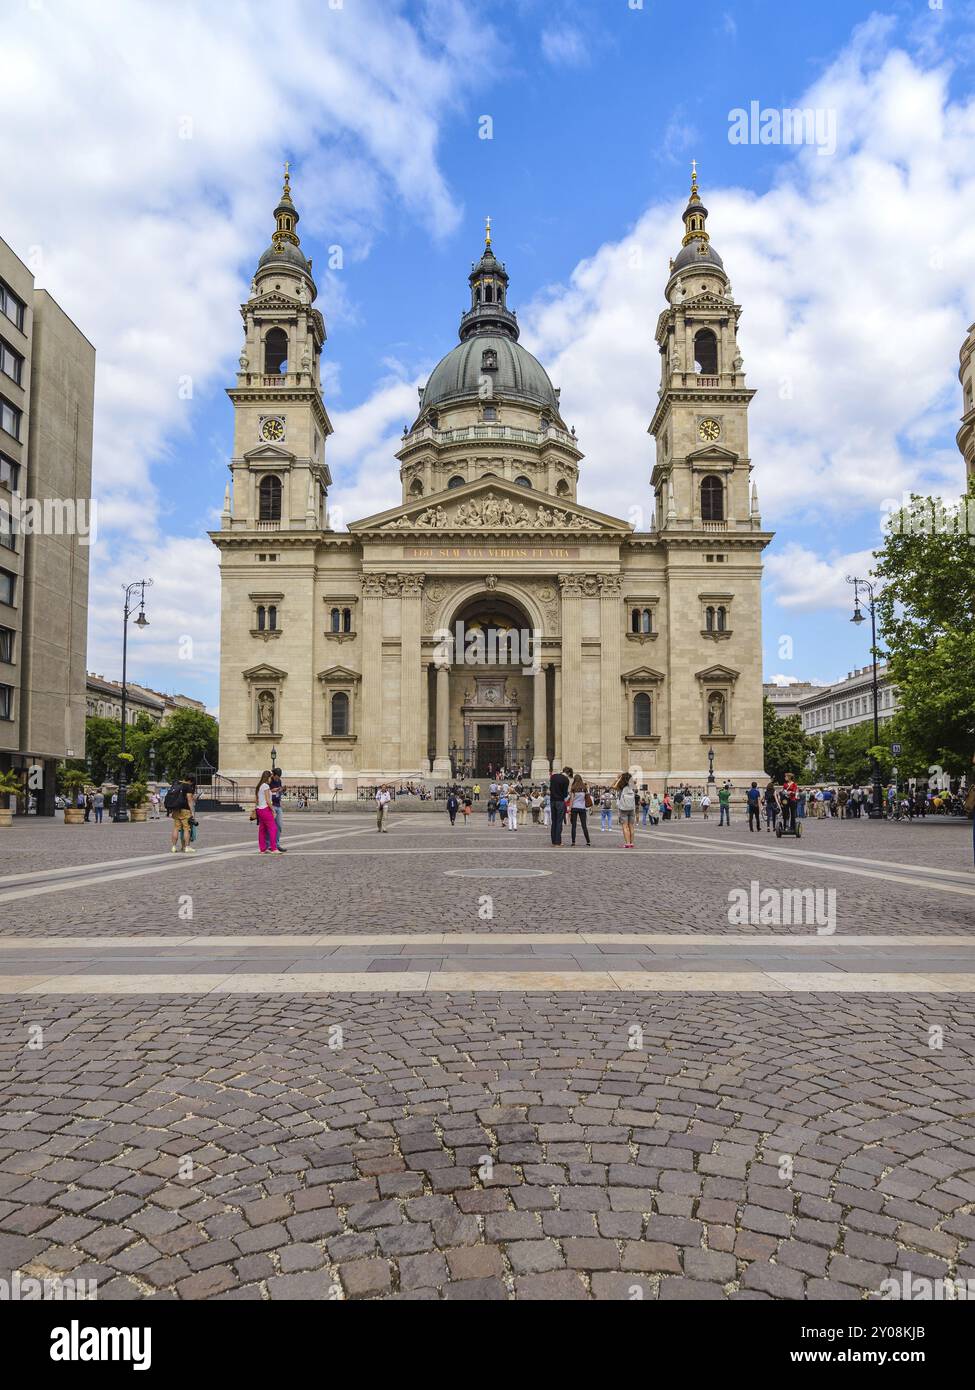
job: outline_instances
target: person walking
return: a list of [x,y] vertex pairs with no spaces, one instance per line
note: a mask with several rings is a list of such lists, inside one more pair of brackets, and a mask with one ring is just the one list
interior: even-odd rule
[[507,790],[507,816],[506,823],[508,831],[516,831],[518,827],[518,794],[516,788],[510,786]]
[[551,774],[549,786],[551,809],[551,845],[562,847],[562,834],[565,817],[566,805],[570,788],[570,780],[574,771],[569,767],[564,767],[561,772]]
[[498,801],[496,792],[491,792],[486,803],[487,815],[488,824],[495,824],[498,810]]
[[673,816],[675,821],[679,822],[683,816],[684,792],[682,787],[678,787],[673,796],[672,800]]
[[193,784],[188,777],[182,777],[173,783],[167,791],[164,801],[164,807],[172,818],[173,823],[171,835],[171,853],[178,853],[182,844],[183,852],[196,853],[192,848],[188,849],[190,830],[190,822],[193,818],[195,801]]
[[473,807],[472,799],[470,795],[466,795],[464,799],[462,809],[463,822],[465,827],[469,826]]
[[765,809],[766,827],[767,833],[771,833],[775,828],[779,811],[779,803],[774,782],[770,780],[763,795],[763,801]]
[[706,822],[709,818],[709,812],[711,804],[711,800],[709,794],[705,791],[701,798],[701,807],[703,819]]
[[730,829],[730,807],[732,790],[730,782],[726,782],[724,786],[720,788],[718,793],[719,809],[719,827],[727,824]]
[[455,790],[451,787],[446,802],[446,807],[451,826],[455,825],[459,802]]
[[685,787],[684,792],[684,816],[685,820],[691,818],[693,799],[692,794],[689,789]]
[[581,774],[576,774],[571,784],[570,793],[571,839],[572,847],[576,844],[577,823],[581,825],[586,845],[591,845],[587,821],[588,811],[592,806],[592,798]]
[[756,831],[760,833],[761,825],[761,792],[754,780],[746,793],[749,833]]
[[600,798],[600,834],[612,829],[612,795],[610,790],[607,788],[602,791]]
[[387,833],[387,823],[389,807],[392,798],[391,793],[387,784],[382,784],[378,789],[375,796],[377,811],[377,833]]
[[188,824],[180,828],[179,837],[180,849],[192,853],[197,853],[195,846],[198,835],[198,827],[199,823],[195,816],[195,801],[197,793],[197,778],[191,774],[187,774],[182,780],[186,788],[188,798],[191,802],[194,809],[191,812]]
[[501,786],[498,796],[498,815],[501,827],[507,829],[507,822],[509,803],[509,790],[506,784]]
[[272,807],[275,820],[277,839],[277,850],[281,853],[288,852],[281,846],[281,839],[283,830],[282,815],[283,787],[281,768],[273,768],[270,783]]
[[99,787],[95,791],[92,798],[95,823],[103,823],[104,805],[105,801],[104,794]]
[[277,853],[276,837],[277,833],[275,818],[273,813],[272,796],[270,784],[272,775],[271,770],[266,770],[261,773],[255,795],[255,818],[257,822],[259,853]]
[[629,771],[621,773],[615,785],[614,790],[616,794],[617,806],[623,838],[623,848],[632,848],[634,844],[634,827],[636,812],[636,794],[632,782],[632,775]]
[[[150,794],[149,800],[150,808],[149,816],[151,820],[160,819],[160,799],[158,789],[154,788]],[[104,805],[104,798],[102,798],[102,805]]]
[[84,797],[84,822],[88,823],[93,809],[93,796],[90,791],[86,791]]

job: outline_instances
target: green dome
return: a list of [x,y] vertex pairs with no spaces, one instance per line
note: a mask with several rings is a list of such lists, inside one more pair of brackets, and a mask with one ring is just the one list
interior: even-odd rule
[[[491,334],[485,334],[469,338],[458,345],[442,359],[432,372],[423,393],[419,410],[465,398],[479,398],[482,378],[486,376],[492,380],[494,393],[499,398],[517,398],[547,407],[557,414],[559,406],[555,391],[545,370],[534,356],[510,337]],[[485,361],[485,353],[493,353],[497,368],[492,369]]]

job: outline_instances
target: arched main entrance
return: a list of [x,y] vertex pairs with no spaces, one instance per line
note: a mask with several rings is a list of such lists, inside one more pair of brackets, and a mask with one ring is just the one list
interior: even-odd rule
[[524,608],[512,596],[490,591],[465,597],[450,619],[449,663],[444,660],[436,674],[435,718],[431,722],[431,746],[435,746],[439,774],[462,778],[486,778],[501,775],[541,776],[540,764],[547,759],[547,677],[541,661],[541,633]]

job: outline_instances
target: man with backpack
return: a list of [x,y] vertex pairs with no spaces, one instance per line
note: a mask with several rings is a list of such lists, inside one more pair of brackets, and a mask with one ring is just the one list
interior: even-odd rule
[[181,831],[183,836],[183,852],[195,854],[196,850],[190,844],[194,797],[192,782],[185,776],[172,783],[166,794],[164,800],[164,809],[172,817],[171,853],[178,853]]
[[761,801],[761,792],[754,780],[746,794],[748,813],[748,819],[749,831],[760,831]]

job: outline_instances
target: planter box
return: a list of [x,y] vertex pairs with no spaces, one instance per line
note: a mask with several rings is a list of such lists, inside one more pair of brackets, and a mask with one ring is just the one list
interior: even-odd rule
[[148,813],[148,807],[129,807],[129,812],[131,821],[136,822],[146,822]]
[[84,824],[84,808],[74,807],[66,807],[64,813],[64,824]]
[[7,828],[12,826],[13,812],[11,808],[0,808],[0,828]]

